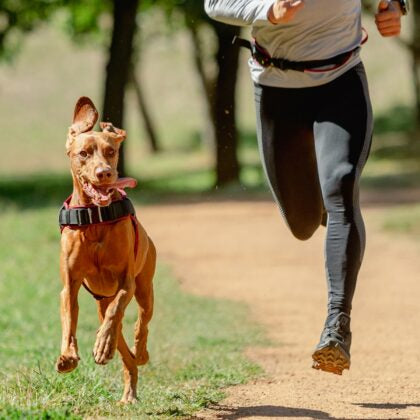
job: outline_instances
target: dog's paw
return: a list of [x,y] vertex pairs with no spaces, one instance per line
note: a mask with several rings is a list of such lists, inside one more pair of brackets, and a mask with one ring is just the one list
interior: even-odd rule
[[147,364],[149,360],[149,354],[147,350],[147,344],[145,341],[137,343],[131,349],[131,353],[134,355],[135,361],[138,366]]
[[56,368],[57,372],[62,373],[68,373],[72,371],[77,367],[79,358],[77,357],[64,355],[60,355],[56,363]]
[[106,327],[101,327],[98,331],[96,340],[93,351],[93,356],[96,363],[103,365],[107,364],[114,356],[117,344],[117,336],[114,328],[104,326]]
[[125,393],[122,398],[119,402],[121,404],[134,404],[138,402],[136,395],[136,393],[132,391],[128,391],[130,392]]
[[136,363],[138,366],[147,364],[149,360],[149,354],[147,350],[145,348],[145,350],[136,356]]

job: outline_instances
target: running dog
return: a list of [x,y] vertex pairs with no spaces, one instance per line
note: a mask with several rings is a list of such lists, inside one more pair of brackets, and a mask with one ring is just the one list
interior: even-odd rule
[[[97,301],[100,324],[93,351],[93,356],[96,364],[105,365],[112,359],[117,348],[122,359],[124,374],[124,391],[121,403],[132,403],[136,401],[136,389],[138,377],[138,365],[146,364],[149,359],[147,348],[148,324],[153,314],[153,279],[156,261],[156,251],[153,243],[135,216],[134,208],[124,192],[125,187],[135,187],[136,181],[131,178],[118,178],[117,166],[120,143],[127,137],[125,131],[114,127],[111,123],[100,123],[101,132],[93,131],[98,118],[98,112],[90,99],[82,96],[76,104],[73,121],[68,133],[66,148],[70,160],[73,183],[73,193],[61,209],[59,219],[62,232],[61,241],[60,270],[63,287],[61,294],[61,311],[62,337],[61,354],[56,363],[56,370],[61,373],[71,372],[77,367],[79,359],[76,332],[78,317],[78,292],[82,285],[92,294]],[[134,295],[139,306],[138,319],[135,328],[135,346],[130,350],[122,334],[122,323],[125,309]]]

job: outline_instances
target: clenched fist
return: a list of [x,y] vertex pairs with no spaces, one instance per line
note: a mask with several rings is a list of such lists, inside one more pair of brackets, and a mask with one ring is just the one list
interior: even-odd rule
[[381,0],[378,6],[378,10],[375,16],[375,22],[377,27],[379,31],[382,36],[387,37],[396,36],[400,34],[401,28],[401,18],[402,14],[399,3],[394,1]]
[[297,12],[304,7],[304,0],[276,0],[272,7],[270,9],[268,13],[268,18],[272,24],[286,23],[292,20]]

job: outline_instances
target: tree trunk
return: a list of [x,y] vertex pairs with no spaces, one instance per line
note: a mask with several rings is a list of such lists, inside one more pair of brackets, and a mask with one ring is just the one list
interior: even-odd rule
[[135,73],[135,69],[134,64],[130,70],[130,80],[137,98],[139,108],[141,116],[143,120],[146,133],[150,148],[153,153],[156,153],[160,151],[160,149],[155,127],[147,105],[145,97],[141,84],[137,78]]
[[414,85],[415,89],[416,107],[416,124],[417,132],[420,133],[420,0],[414,0],[412,3],[413,23],[412,51],[412,60]]
[[217,22],[212,22],[218,41],[218,50],[216,56],[216,60],[218,67],[218,73],[212,101],[216,142],[216,181],[217,185],[224,185],[234,181],[239,181],[239,177],[240,167],[237,155],[238,137],[236,122],[235,102],[237,78],[239,59],[239,50],[238,46],[232,44],[233,37],[240,34],[240,28],[233,26],[224,25]]
[[[136,28],[136,19],[139,0],[113,0],[113,27],[111,45],[109,51],[109,60],[106,69],[106,75],[103,112],[104,120],[112,122],[116,127],[123,127],[124,105],[125,92],[129,74],[133,49],[133,41]],[[126,172],[125,163],[124,148],[122,147],[120,151],[120,156],[118,168],[119,172],[122,177]]]
[[203,132],[202,136],[203,142],[214,146],[216,142],[214,123],[213,105],[212,103],[215,89],[216,81],[212,79],[206,74],[202,47],[199,37],[198,28],[196,21],[192,21],[186,16],[186,25],[189,30],[192,42],[193,59],[196,71],[199,78],[202,89],[205,99],[207,119],[205,117],[205,123],[202,129]]

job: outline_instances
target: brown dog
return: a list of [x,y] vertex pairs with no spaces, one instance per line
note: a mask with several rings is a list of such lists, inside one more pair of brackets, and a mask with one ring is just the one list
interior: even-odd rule
[[[135,186],[135,180],[128,178],[117,179],[117,169],[119,144],[125,139],[125,132],[114,127],[109,123],[101,123],[102,132],[91,131],[99,116],[90,98],[83,97],[77,102],[72,125],[69,130],[66,146],[71,165],[73,181],[73,194],[60,212],[60,223],[62,231],[60,265],[61,278],[64,286],[61,295],[62,344],[61,354],[56,363],[56,370],[62,374],[76,369],[79,360],[76,333],[78,314],[78,292],[82,284],[97,300],[100,325],[92,354],[97,364],[106,365],[113,357],[117,348],[121,356],[124,370],[124,393],[121,401],[125,403],[135,402],[138,371],[137,365],[142,365],[148,362],[147,342],[148,326],[153,310],[153,288],[152,281],[155,269],[156,253],[153,243],[134,215],[134,210],[122,189]],[[122,334],[122,321],[125,309],[134,295],[139,306],[139,315],[135,330],[135,344],[131,352]]]

